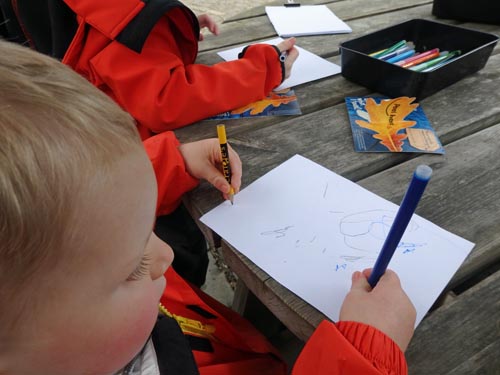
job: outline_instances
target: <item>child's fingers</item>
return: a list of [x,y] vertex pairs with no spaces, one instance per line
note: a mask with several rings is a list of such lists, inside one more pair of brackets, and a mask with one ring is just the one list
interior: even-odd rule
[[390,269],[387,269],[383,275],[382,275],[377,284],[385,285],[393,287],[400,287],[401,285],[400,280],[398,276],[395,272]]
[[198,17],[200,28],[208,28],[208,29],[212,34],[217,35],[219,34],[219,27],[218,25],[212,17],[206,14],[203,14]]
[[215,36],[219,35],[219,26],[218,24],[214,22],[209,28],[209,30],[210,30],[212,34],[217,35]]
[[234,189],[236,194],[240,189],[241,185],[242,171],[242,164],[238,154],[234,151],[230,145],[228,145],[229,153],[229,157],[231,169],[231,185]]
[[357,271],[353,273],[352,278],[352,283],[351,290],[357,290],[369,292],[372,289],[368,282],[368,281],[364,273]]
[[295,44],[296,40],[294,37],[283,40],[277,46],[280,51],[281,52],[286,51],[290,51],[288,50],[292,49]]
[[211,164],[207,164],[204,178],[218,190],[224,194],[229,193],[230,189],[230,184],[226,180],[221,171]]
[[288,55],[285,61],[285,63],[287,63],[291,66],[292,66],[294,62],[295,62],[299,55],[299,52],[297,48],[293,47],[288,51]]

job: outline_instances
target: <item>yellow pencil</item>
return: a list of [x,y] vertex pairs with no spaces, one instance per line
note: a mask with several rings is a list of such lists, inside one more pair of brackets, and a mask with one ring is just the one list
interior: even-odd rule
[[231,185],[231,171],[229,159],[229,155],[226,134],[225,129],[225,125],[219,124],[217,127],[217,132],[221,151],[222,161],[222,168],[223,174],[226,180],[230,185],[230,189],[228,193],[231,204],[235,203],[234,202],[234,189]]

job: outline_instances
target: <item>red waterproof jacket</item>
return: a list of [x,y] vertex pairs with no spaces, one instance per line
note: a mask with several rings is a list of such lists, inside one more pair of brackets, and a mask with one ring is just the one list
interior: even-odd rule
[[263,44],[254,45],[245,50],[243,57],[236,61],[218,63],[213,66],[194,64],[198,50],[199,25],[196,16],[186,7],[176,0],[63,0],[77,15],[78,29],[62,61],[109,95],[137,120],[141,137],[145,139],[153,134],[177,128],[216,114],[239,107],[262,98],[283,81],[284,67],[279,60],[279,52],[276,47]]
[[[286,367],[277,352],[261,334],[247,321],[197,288],[189,284],[181,278],[171,268],[166,272],[167,284],[161,302],[168,311],[169,316],[174,316],[187,338],[194,338],[190,342],[196,364],[200,375],[286,375]],[[292,371],[292,375],[383,375],[396,375],[407,374],[407,365],[403,354],[397,345],[383,333],[370,326],[354,322],[341,322],[335,323],[324,321],[318,327],[306,344],[298,358]]]
[[187,172],[183,158],[178,149],[179,143],[173,132],[165,132],[149,138],[143,142],[144,146],[153,166],[155,172],[158,188],[157,211],[157,215],[164,215],[170,213],[177,208],[184,193],[193,189],[198,184],[198,180],[193,177]]

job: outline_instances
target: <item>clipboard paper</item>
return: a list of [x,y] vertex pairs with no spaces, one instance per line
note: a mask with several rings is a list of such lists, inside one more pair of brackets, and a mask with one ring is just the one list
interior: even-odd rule
[[351,28],[334,14],[326,5],[302,5],[298,7],[268,6],[264,7],[270,20],[278,35],[282,37],[316,35],[327,34],[348,33],[353,32]]

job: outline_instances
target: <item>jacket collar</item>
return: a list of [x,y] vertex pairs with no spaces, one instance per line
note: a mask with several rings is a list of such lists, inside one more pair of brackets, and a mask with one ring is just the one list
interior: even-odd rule
[[[110,39],[114,40],[121,31],[145,6],[145,0],[91,0],[81,1],[75,0],[64,0],[67,5],[76,13],[78,17],[82,19]],[[102,6],[102,1],[106,1],[106,6]]]

